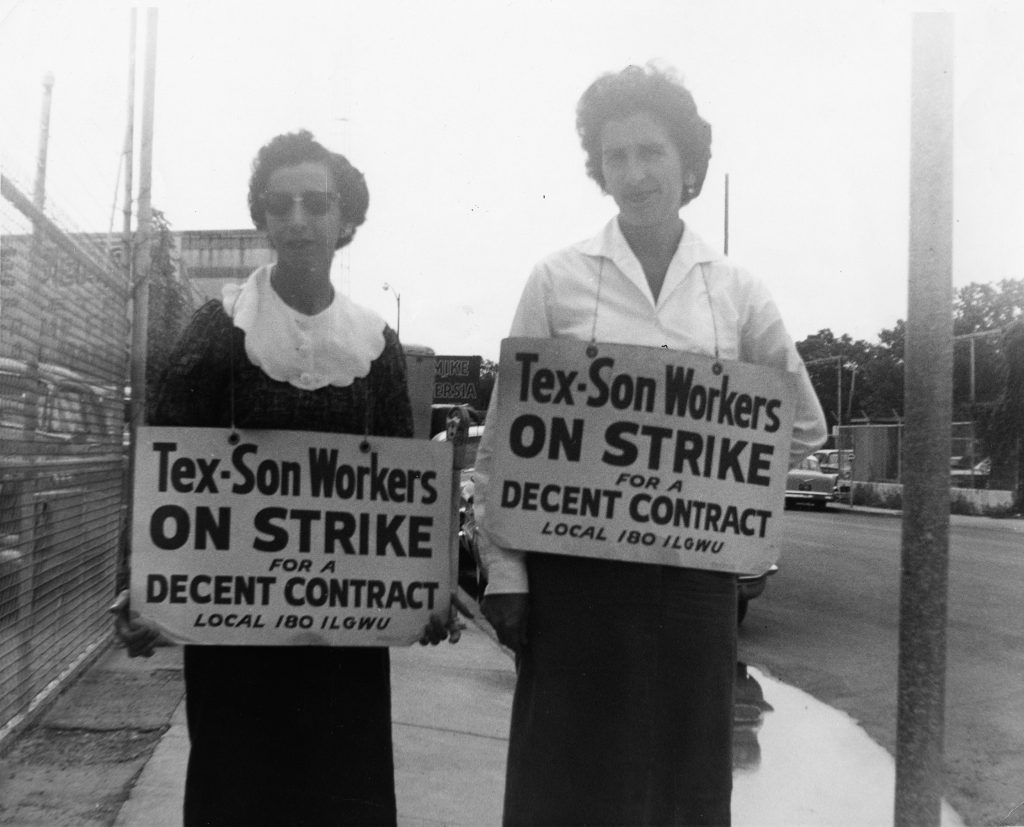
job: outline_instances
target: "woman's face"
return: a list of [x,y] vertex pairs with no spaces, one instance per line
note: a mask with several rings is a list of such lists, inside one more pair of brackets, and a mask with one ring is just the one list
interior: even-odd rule
[[327,166],[316,162],[304,162],[293,166],[280,167],[270,174],[263,200],[266,216],[266,226],[271,246],[276,250],[279,264],[286,268],[328,273],[337,241],[343,226],[337,189]]
[[639,112],[619,119],[606,122],[601,131],[601,161],[605,184],[605,191],[613,197],[620,211],[620,219],[628,224],[640,227],[651,227],[677,219],[682,200],[684,170],[678,151],[661,122],[645,112]]

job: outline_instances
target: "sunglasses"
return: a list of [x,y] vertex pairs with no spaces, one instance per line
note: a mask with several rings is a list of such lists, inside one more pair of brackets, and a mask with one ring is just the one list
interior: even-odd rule
[[305,191],[299,194],[266,191],[260,197],[260,202],[267,213],[275,217],[280,218],[289,215],[294,204],[301,204],[306,213],[313,216],[325,216],[332,204],[339,202],[341,197],[339,193],[318,191]]

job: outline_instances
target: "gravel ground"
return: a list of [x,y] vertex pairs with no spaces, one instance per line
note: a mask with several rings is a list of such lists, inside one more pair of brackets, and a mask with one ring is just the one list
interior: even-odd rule
[[21,734],[0,758],[0,824],[61,826],[112,825],[134,782],[169,725],[170,717],[185,693],[181,665],[182,647],[165,647],[149,659],[129,659],[120,648],[111,648],[26,731]]

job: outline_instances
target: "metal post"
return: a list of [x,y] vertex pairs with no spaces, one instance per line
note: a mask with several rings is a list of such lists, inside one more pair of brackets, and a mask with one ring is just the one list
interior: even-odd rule
[[836,356],[837,368],[837,442],[838,436],[842,423],[842,381],[841,377],[842,365],[842,356]]
[[125,588],[130,566],[129,562],[130,546],[128,539],[134,517],[133,492],[135,473],[135,450],[138,424],[142,424],[137,418],[142,409],[135,406],[134,367],[136,353],[139,347],[134,335],[136,329],[134,277],[135,273],[134,259],[135,247],[132,235],[134,147],[135,90],[137,40],[137,9],[130,9],[127,92],[126,129],[123,153],[125,172],[122,237],[124,277],[128,292],[128,322],[132,337],[127,380],[128,386],[131,390],[131,398],[125,401],[132,407],[123,413],[128,417],[129,449],[129,462],[123,478],[123,500],[126,506],[122,513],[120,530],[122,540],[119,546],[117,589]]
[[906,455],[903,506],[895,804],[895,825],[939,825],[941,808],[945,681],[949,506],[949,456],[952,409],[952,283],[953,17],[947,13],[914,14],[912,60],[910,218],[908,318],[905,369],[906,395]]
[[389,291],[394,295],[396,302],[396,334],[400,339],[401,300],[400,293],[391,285],[385,281],[382,286],[385,292]]
[[134,184],[133,180],[134,154],[135,64],[135,59],[137,48],[137,9],[133,8],[130,12],[129,51],[126,132],[125,136],[124,153],[125,178],[122,234],[123,232],[124,253],[129,286],[131,284],[132,270],[132,247],[131,226],[133,211]]
[[36,207],[42,211],[45,203],[45,189],[49,135],[50,116],[52,105],[52,91],[54,83],[54,75],[49,71],[45,76],[43,82],[44,90],[40,121],[40,131],[37,158],[37,166],[33,202]]
[[964,340],[969,341],[969,397],[971,416],[970,440],[968,452],[970,466],[971,488],[975,488],[975,467],[976,463],[975,448],[975,415],[976,393],[976,347],[975,343],[977,339],[999,337],[1003,335],[1003,328],[982,331],[959,335],[954,337],[954,343]]
[[131,418],[133,429],[140,424],[144,424],[146,404],[146,376],[148,329],[149,278],[151,273],[151,227],[152,219],[151,196],[154,106],[158,10],[150,7],[147,11],[146,34],[146,58],[144,76],[139,185],[138,236],[136,267],[138,275],[133,285],[133,318],[131,372]]
[[723,253],[728,256],[729,249],[729,174],[726,173],[724,179],[724,238]]
[[849,393],[849,397],[847,405],[847,418],[848,422],[852,422],[852,407],[855,391],[857,365],[854,364],[851,371],[851,388]]

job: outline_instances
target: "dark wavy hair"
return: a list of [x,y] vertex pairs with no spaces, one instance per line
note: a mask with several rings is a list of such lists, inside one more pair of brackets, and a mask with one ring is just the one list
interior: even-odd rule
[[605,183],[601,160],[601,131],[608,121],[621,119],[640,112],[648,113],[664,125],[679,153],[684,169],[695,176],[693,188],[683,187],[682,206],[698,196],[703,185],[711,155],[711,126],[701,118],[691,94],[672,71],[648,64],[644,67],[632,65],[620,71],[602,74],[584,92],[577,105],[576,127],[586,156],[586,172],[605,192]]
[[[308,162],[323,163],[330,171],[336,187],[341,196],[340,210],[343,221],[355,227],[362,225],[365,221],[369,198],[368,189],[363,174],[339,153],[332,152],[315,140],[311,132],[303,129],[296,132],[277,135],[260,149],[252,164],[252,171],[249,184],[248,202],[251,217],[257,229],[266,230],[266,214],[260,198],[266,190],[269,178],[276,169]],[[355,233],[354,229],[350,232],[343,231],[336,242],[335,249],[339,249],[351,241]]]

